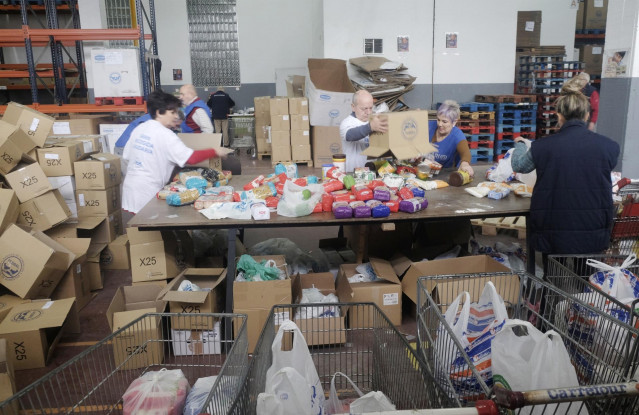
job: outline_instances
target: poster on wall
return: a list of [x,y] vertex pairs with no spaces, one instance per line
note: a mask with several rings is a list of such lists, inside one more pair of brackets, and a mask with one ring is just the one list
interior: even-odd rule
[[457,44],[458,32],[447,32],[445,36],[446,36],[446,48],[457,48]]
[[630,49],[605,50],[606,57],[605,55],[604,77],[610,78],[619,77],[626,77],[630,75],[630,70],[628,62],[630,61]]
[[397,39],[397,51],[400,52],[409,52],[409,36],[398,36]]
[[173,69],[173,80],[182,80],[182,69]]

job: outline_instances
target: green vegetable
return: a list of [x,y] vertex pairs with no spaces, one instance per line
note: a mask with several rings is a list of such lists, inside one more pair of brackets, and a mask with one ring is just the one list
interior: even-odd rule
[[303,200],[307,200],[310,199],[311,195],[312,195],[310,190],[306,189],[302,191]]

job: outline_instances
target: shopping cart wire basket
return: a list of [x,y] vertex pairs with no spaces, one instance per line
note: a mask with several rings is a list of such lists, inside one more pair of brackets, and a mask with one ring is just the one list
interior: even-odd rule
[[[273,361],[271,347],[280,323],[286,319],[294,320],[304,335],[319,377],[325,392],[329,391],[332,376],[339,371],[349,376],[363,392],[382,391],[398,409],[440,408],[458,405],[447,397],[437,385],[417,354],[377,305],[370,303],[336,303],[330,305],[341,309],[339,317],[298,319],[302,316],[311,316],[316,305],[278,305],[272,308],[256,345],[246,382],[231,410],[232,414],[255,414],[257,397],[266,388],[266,374]],[[337,391],[350,390],[345,379],[339,376],[336,380]],[[347,324],[343,317],[347,311],[356,315],[356,319]]]
[[[205,314],[151,313],[142,316],[118,330],[0,404],[0,415],[21,413],[38,414],[123,414],[122,396],[133,381],[146,372],[164,369],[181,369],[191,386],[201,377],[217,376],[200,413],[225,414],[244,381],[248,368],[248,345],[245,315],[233,314]],[[235,340],[224,339],[221,335],[226,326],[233,326],[234,321],[237,327]],[[197,328],[197,330],[183,330],[183,328]]]
[[[469,405],[474,401],[493,398],[493,389],[482,376],[462,345],[444,319],[443,314],[460,292],[467,291],[476,297],[471,299],[476,302],[487,280],[492,281],[506,304],[510,318],[525,320],[533,323],[543,332],[554,330],[562,337],[577,373],[581,387],[628,382],[629,363],[633,360],[636,348],[633,326],[560,290],[551,284],[528,274],[514,274],[505,272],[488,274],[464,274],[422,277],[418,281],[418,345],[421,355],[444,391],[462,406]],[[582,400],[571,404],[572,409],[586,406],[590,414],[606,414],[639,413],[639,401],[635,398],[624,396],[604,398],[591,402]],[[442,361],[452,361],[455,357],[465,361],[472,382],[450,377],[450,369],[437,366]],[[577,322],[586,322],[592,325],[578,325]],[[534,410],[543,413],[545,406]]]

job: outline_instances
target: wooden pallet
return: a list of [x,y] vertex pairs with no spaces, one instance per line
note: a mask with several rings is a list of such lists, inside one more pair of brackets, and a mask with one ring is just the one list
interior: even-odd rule
[[526,218],[523,216],[513,216],[509,217],[504,217],[481,219],[471,219],[471,225],[480,226],[483,235],[491,235],[496,236],[498,229],[516,230],[518,235],[518,239],[526,239]]
[[265,157],[272,158],[272,157],[271,153],[266,153],[266,152],[264,153],[257,153],[257,156],[260,161]]
[[307,164],[309,168],[310,167],[313,167],[313,161],[311,160],[295,160],[291,161],[273,161],[271,162],[272,166],[274,166],[279,163],[290,163],[303,164]]

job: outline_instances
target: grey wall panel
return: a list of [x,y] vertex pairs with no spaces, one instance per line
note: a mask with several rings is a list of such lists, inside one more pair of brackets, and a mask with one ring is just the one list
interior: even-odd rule
[[[626,154],[626,137],[634,137],[629,134],[632,129],[632,124],[634,124],[635,138],[639,128],[639,120],[633,121],[634,115],[629,111],[633,101],[635,101],[634,108],[637,109],[638,99],[637,94],[631,94],[631,85],[634,81],[630,78],[603,78],[601,84],[600,105],[599,116],[597,124],[597,131],[602,134],[607,136],[619,143],[621,147],[621,156],[617,165],[616,170],[623,170],[630,160],[625,160],[624,154]],[[635,165],[637,159],[635,155]]]

